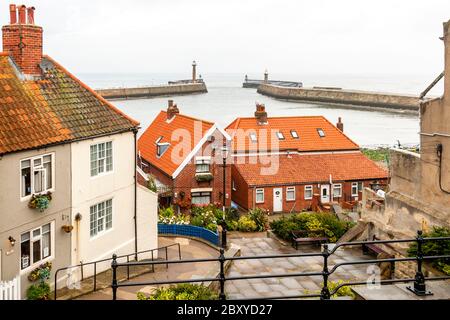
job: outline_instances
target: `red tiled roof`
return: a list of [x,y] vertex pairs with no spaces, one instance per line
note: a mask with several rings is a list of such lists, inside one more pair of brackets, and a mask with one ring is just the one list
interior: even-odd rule
[[[232,137],[233,150],[237,152],[286,150],[312,151],[351,150],[356,150],[360,147],[325,118],[322,116],[302,116],[298,117],[269,117],[266,125],[258,125],[256,118],[237,118],[225,129]],[[250,141],[249,134],[250,130],[256,132],[258,141],[257,143]],[[285,139],[280,141],[275,134],[280,131]],[[295,130],[298,134],[298,139],[293,138],[291,134],[291,130]],[[325,137],[320,137],[318,133],[317,129],[321,129],[325,132]],[[267,141],[267,148],[265,145],[261,146],[262,141]],[[243,137],[239,138],[239,132],[245,133]]]
[[36,148],[59,143],[66,143],[71,141],[91,138],[97,136],[132,130],[140,124],[126,115],[104,99],[49,57],[45,56],[41,63],[47,67],[41,78],[36,80],[23,80],[19,78],[7,54],[1,52],[0,57],[0,154]]
[[[210,122],[190,117],[182,114],[178,114],[168,122],[167,119],[167,112],[162,110],[138,140],[138,149],[141,155],[145,160],[161,170],[168,175],[172,176],[181,163],[189,154],[199,142],[205,134],[214,124]],[[166,152],[160,157],[157,156],[156,149],[157,151],[156,142],[161,137],[160,143],[171,143]],[[183,134],[183,138],[177,137],[173,135],[178,129],[179,134]],[[180,154],[180,150],[186,151]],[[184,134],[190,134],[185,137]]]
[[[324,154],[312,155],[293,155],[289,157],[286,155],[272,156],[271,161],[278,161],[278,165],[272,162],[273,170],[272,174],[264,174],[264,171],[272,165],[267,162],[260,161],[255,157],[243,157],[235,158],[236,168],[245,180],[251,186],[278,185],[312,183],[329,182],[331,174],[333,181],[353,181],[371,179],[383,179],[388,178],[388,173],[358,151],[353,153]],[[245,158],[245,164],[240,164],[236,162]]]

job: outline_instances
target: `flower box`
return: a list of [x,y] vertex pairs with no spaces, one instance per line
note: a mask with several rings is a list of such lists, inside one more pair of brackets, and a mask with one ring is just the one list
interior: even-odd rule
[[213,180],[213,175],[210,173],[197,173],[195,176],[196,181],[199,182],[209,182]]
[[28,204],[28,207],[32,209],[36,209],[40,211],[41,212],[45,211],[49,206],[52,199],[52,195],[50,191],[46,194],[33,194]]

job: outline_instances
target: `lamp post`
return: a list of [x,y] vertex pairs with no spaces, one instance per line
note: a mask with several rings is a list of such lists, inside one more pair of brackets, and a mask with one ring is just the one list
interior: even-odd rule
[[226,249],[227,243],[227,238],[226,221],[225,223],[226,215],[226,162],[228,154],[228,149],[225,141],[221,149],[223,161],[223,191],[222,196],[223,208],[223,212],[222,233],[222,248]]

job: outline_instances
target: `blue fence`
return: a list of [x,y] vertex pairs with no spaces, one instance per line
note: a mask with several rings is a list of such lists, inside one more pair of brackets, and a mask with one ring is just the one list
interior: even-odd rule
[[199,238],[208,242],[216,246],[219,246],[219,236],[217,232],[214,232],[204,228],[191,225],[162,224],[158,224],[158,234],[162,235],[166,234],[167,235],[175,235],[192,237]]

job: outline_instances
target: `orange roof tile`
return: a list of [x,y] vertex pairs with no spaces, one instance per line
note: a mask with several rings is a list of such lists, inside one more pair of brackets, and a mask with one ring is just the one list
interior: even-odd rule
[[[207,131],[213,127],[213,123],[184,115],[178,114],[168,122],[167,119],[167,112],[162,110],[138,140],[138,147],[141,157],[170,176],[172,176],[181,163],[201,140]],[[171,145],[161,157],[157,157],[157,140],[161,137],[160,143],[168,143]]]
[[[299,117],[268,117],[268,124],[258,125],[255,117],[245,118],[237,118],[225,129],[232,137],[232,145],[235,152],[291,150],[297,150],[301,152],[309,151],[357,150],[360,147],[325,118],[322,116],[301,116]],[[250,132],[256,132],[258,142],[252,142],[249,137]],[[322,129],[326,135],[320,138],[317,129]],[[291,130],[295,130],[299,137],[297,140],[291,134]],[[280,140],[277,136],[277,132],[281,132],[284,136],[284,140]]]
[[12,65],[8,55],[0,54],[0,154],[36,148],[59,143],[67,143],[71,141],[91,138],[96,136],[131,130],[138,127],[139,123],[121,112],[49,57],[45,56],[41,63],[46,66],[41,77],[35,80],[25,80],[21,79]]
[[[257,157],[240,157],[240,160],[245,159],[245,163],[240,164],[236,162],[236,168],[245,180],[251,186],[299,184],[329,182],[331,174],[333,182],[346,181],[353,181],[373,179],[384,179],[388,178],[388,173],[360,152],[352,153],[325,154],[315,155],[293,155],[289,157],[285,155],[273,156],[271,162],[267,162],[269,158],[259,161]],[[272,166],[273,170],[267,170]]]

